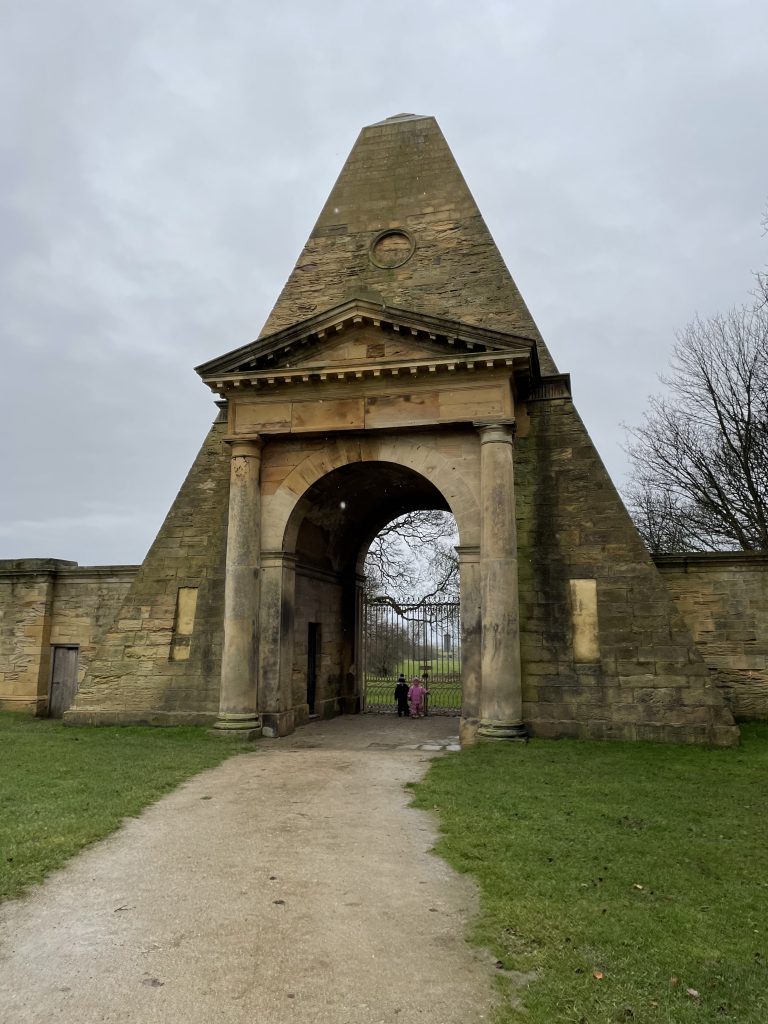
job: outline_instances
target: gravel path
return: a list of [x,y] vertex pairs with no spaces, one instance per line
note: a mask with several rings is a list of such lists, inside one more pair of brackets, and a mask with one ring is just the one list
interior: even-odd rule
[[403,784],[421,777],[430,758],[451,747],[457,720],[434,718],[412,721],[366,716],[314,723],[285,740],[261,742],[256,749],[192,779],[105,840],[81,854],[26,898],[0,906],[0,1022],[11,1024],[118,1022],[125,1024],[219,1024],[305,1022],[337,1024],[471,1024],[487,1019],[493,1000],[492,967],[472,952],[462,937],[476,902],[472,886],[429,852],[436,836],[430,816],[410,808]]

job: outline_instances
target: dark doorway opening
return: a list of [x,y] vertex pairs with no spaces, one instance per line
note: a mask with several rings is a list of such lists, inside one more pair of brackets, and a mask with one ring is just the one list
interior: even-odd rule
[[319,650],[321,630],[321,624],[316,622],[309,622],[308,627],[307,668],[307,697],[308,713],[314,716],[317,692],[317,677],[319,661]]

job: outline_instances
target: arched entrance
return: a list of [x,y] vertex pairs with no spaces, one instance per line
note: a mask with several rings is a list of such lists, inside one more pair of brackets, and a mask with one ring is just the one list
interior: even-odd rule
[[231,452],[223,647],[218,728],[263,729],[269,735],[284,735],[302,721],[311,705],[323,712],[323,673],[334,676],[337,707],[351,711],[359,705],[359,636],[355,636],[361,590],[355,567],[360,553],[384,523],[407,508],[443,508],[454,514],[460,537],[462,629],[463,741],[477,734],[515,739],[523,735],[514,477],[514,371],[530,372],[531,343],[461,326],[461,332],[434,318],[427,326],[400,312],[383,318],[381,308],[356,298],[296,331],[292,329],[256,353],[246,350],[205,368],[227,396],[227,437]]
[[281,554],[282,580],[280,662],[276,672],[269,653],[264,651],[260,711],[264,728],[280,733],[315,714],[321,716],[360,711],[363,705],[365,632],[364,623],[363,563],[368,547],[383,526],[404,513],[421,509],[453,511],[444,493],[428,478],[407,465],[380,459],[352,462],[328,471],[308,486],[287,517]]

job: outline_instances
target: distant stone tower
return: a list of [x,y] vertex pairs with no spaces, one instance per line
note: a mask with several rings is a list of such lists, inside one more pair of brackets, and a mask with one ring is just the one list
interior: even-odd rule
[[71,722],[216,722],[220,728],[284,735],[307,718],[306,664],[310,647],[317,670],[316,710],[324,716],[357,709],[360,689],[361,567],[368,544],[387,522],[410,509],[435,508],[453,511],[460,535],[463,693],[461,739],[582,736],[733,744],[739,732],[603,466],[571,400],[569,377],[558,371],[491,237],[434,118],[403,114],[363,129],[258,340],[197,368],[204,381],[220,398],[221,411],[97,654],[67,718]]

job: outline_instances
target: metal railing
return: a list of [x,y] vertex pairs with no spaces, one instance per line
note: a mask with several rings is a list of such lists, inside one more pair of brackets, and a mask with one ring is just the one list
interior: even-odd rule
[[426,714],[459,715],[461,711],[461,672],[460,607],[458,602],[398,602],[388,598],[377,598],[364,601],[363,646],[363,711],[378,713],[396,713],[394,690],[400,672],[409,684],[414,676],[420,678],[428,690],[426,701]]

